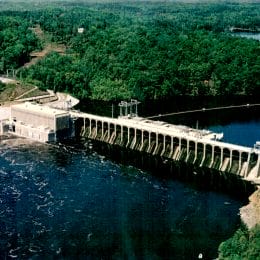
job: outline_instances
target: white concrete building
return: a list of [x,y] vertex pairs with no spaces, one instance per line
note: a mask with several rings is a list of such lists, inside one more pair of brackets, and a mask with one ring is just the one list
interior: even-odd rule
[[73,130],[73,123],[70,116],[69,112],[51,108],[49,107],[33,103],[23,103],[11,106],[11,114],[10,119],[13,131],[14,134],[35,140],[43,142],[50,142],[59,140],[67,138],[72,136]]

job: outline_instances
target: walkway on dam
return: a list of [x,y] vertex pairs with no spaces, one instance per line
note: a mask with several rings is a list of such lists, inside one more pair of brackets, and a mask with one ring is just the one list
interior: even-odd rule
[[218,141],[223,137],[221,132],[218,134],[208,130],[201,130],[192,128],[185,126],[179,125],[175,125],[160,121],[155,121],[140,117],[132,117],[134,118],[122,117],[116,118],[104,117],[86,113],[77,111],[71,111],[70,114],[75,117],[83,118],[117,125],[122,125],[126,127],[133,128],[137,128],[144,131],[151,132],[155,132],[159,134],[178,137],[183,138],[187,138],[194,141],[206,142],[207,144],[216,145],[220,147],[227,148],[231,150],[237,150],[250,153],[253,149],[258,154],[260,154],[260,150],[249,147]]

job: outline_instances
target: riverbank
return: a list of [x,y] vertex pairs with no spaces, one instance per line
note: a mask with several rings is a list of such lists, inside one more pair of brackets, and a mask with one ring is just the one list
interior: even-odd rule
[[234,234],[234,235],[227,240],[221,243],[219,247],[219,253],[218,258],[219,260],[228,259],[259,259],[260,253],[260,243],[259,245],[260,237],[260,187],[249,197],[249,204],[241,208],[240,209],[240,216],[241,220],[244,224]]
[[240,214],[242,222],[246,225],[248,229],[252,229],[254,227],[258,224],[260,224],[260,187],[258,187],[258,188],[249,198],[249,204],[245,206],[240,209]]

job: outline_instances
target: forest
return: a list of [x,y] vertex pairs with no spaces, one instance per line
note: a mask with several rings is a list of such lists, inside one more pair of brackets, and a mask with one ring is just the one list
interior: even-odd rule
[[[180,95],[199,96],[246,95],[255,95],[259,93],[260,77],[260,54],[259,41],[232,36],[230,29],[237,28],[253,31],[258,31],[260,27],[260,9],[258,3],[220,2],[204,2],[200,3],[180,2],[92,2],[74,1],[52,2],[45,5],[38,2],[25,3],[18,6],[13,5],[11,0],[9,9],[0,2],[0,73],[4,74],[8,69],[16,69],[17,75],[21,80],[38,85],[41,89],[51,89],[70,93],[80,98],[85,98],[101,100],[115,100],[136,98],[140,100],[153,99],[162,99]],[[36,63],[30,66],[24,66],[31,58],[29,54],[33,51],[42,51],[47,41],[65,46],[65,52],[51,51]],[[43,33],[40,38],[35,31],[39,26]]]

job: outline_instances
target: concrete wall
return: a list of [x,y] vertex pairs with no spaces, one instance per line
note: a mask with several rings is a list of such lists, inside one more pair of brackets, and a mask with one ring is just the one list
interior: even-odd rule
[[56,119],[56,131],[65,129],[69,129],[70,127],[70,117],[71,116],[67,115],[62,116],[64,115],[60,116],[56,116],[55,121]]
[[55,133],[49,129],[44,128],[40,127],[41,128],[36,128],[31,126],[25,125],[18,122],[17,122],[13,125],[15,126],[15,130],[14,134],[37,141],[42,142],[48,142],[55,141]]
[[4,135],[3,134],[8,132],[9,130],[9,120],[0,120],[0,135]]

